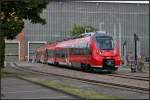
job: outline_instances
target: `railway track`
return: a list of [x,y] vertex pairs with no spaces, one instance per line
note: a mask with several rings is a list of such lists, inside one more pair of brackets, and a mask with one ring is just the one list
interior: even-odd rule
[[[112,74],[106,74],[109,76],[117,77],[131,79],[144,81],[149,81],[149,77],[140,76],[136,75],[131,75],[119,73],[114,73]],[[81,70],[73,68],[75,69],[73,70],[81,71]],[[52,65],[50,66],[57,67],[59,66],[57,66]],[[82,71],[85,73],[89,73],[89,72]],[[90,73],[92,74],[99,74],[95,72],[96,73]],[[65,67],[66,68],[71,69],[69,67]],[[58,68],[64,68],[64,67],[60,67]]]
[[[149,81],[149,77],[147,77],[136,75],[131,75],[119,73],[114,73],[112,74],[107,74],[107,76],[117,77],[129,79],[139,80],[144,81]],[[71,69],[78,71],[82,71],[84,73],[88,73],[90,72],[83,71],[79,69],[67,67],[64,68],[70,69],[73,70]],[[53,67],[58,67],[63,69],[64,67],[57,66],[51,65]],[[94,73],[90,73],[93,74],[99,74],[96,72]]]
[[[149,81],[149,77],[140,76],[136,75],[131,75],[119,73],[114,73],[112,74],[107,74],[107,76],[119,77],[122,78],[131,79],[145,81]],[[82,71],[85,73],[89,73],[89,72]],[[97,73],[90,73],[92,74],[99,74]],[[82,70],[77,70],[79,71],[80,71]],[[54,67],[56,67],[55,65]],[[60,68],[62,68],[61,66]],[[78,69],[74,69],[76,70]]]
[[101,86],[103,85],[109,87],[114,87],[114,88],[126,90],[136,92],[143,93],[147,93],[145,94],[149,93],[149,89],[147,88],[140,87],[134,86],[125,85],[116,83],[112,83],[100,81],[87,79],[80,78],[69,76],[57,74],[46,72],[39,71],[23,67],[18,66],[15,62],[14,64],[16,66],[12,68],[15,68],[17,70],[22,70],[33,73],[37,73],[41,75],[46,75],[46,76],[50,75],[57,76],[69,79],[77,80],[78,81],[82,81],[82,82],[94,85],[100,85],[98,86],[102,85]]
[[124,74],[116,73],[118,74],[108,74],[108,76],[111,76],[124,78],[138,80],[145,81],[149,81],[149,77],[136,76]]
[[[107,74],[107,76],[117,77],[129,79],[139,80],[144,81],[149,81],[149,77],[140,76],[136,75],[131,75],[119,73],[114,73],[112,74]],[[56,67],[63,68],[65,67],[61,67],[52,65],[50,66]],[[82,70],[76,69],[74,67],[74,70],[80,71]],[[71,69],[72,70],[71,68],[67,67],[64,68]],[[89,73],[89,72],[82,71],[85,73]],[[92,74],[99,74],[95,72],[96,73],[90,73]]]

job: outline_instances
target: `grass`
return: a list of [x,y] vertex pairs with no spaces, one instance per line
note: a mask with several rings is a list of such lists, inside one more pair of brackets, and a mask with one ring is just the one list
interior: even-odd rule
[[51,88],[62,91],[75,95],[82,98],[93,99],[122,99],[119,97],[111,96],[97,92],[94,91],[82,90],[81,89],[70,86],[55,82],[49,80],[45,80],[37,78],[32,78],[34,77],[30,78],[32,77],[19,76],[19,77],[32,82],[45,86]]
[[2,70],[1,68],[1,75],[0,73],[1,78],[4,78],[14,76],[14,73],[11,71],[7,69],[3,68]]

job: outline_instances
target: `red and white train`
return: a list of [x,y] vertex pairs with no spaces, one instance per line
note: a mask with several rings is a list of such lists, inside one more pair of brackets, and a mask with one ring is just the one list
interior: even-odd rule
[[107,33],[101,32],[97,31],[99,32],[91,32],[82,34],[81,36],[58,42],[47,44],[44,45],[36,50],[36,61],[39,62],[58,65],[66,65],[70,67],[79,67],[84,70],[88,71],[89,70],[95,69],[99,69],[103,71],[116,71],[119,67],[121,63],[121,58],[120,56],[118,43],[113,40],[112,36],[108,35]]

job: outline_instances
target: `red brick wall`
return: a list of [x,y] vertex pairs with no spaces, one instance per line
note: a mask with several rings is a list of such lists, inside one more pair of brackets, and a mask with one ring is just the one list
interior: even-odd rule
[[25,35],[23,31],[22,32],[18,34],[16,38],[18,38],[16,39],[20,41],[20,61],[25,61]]

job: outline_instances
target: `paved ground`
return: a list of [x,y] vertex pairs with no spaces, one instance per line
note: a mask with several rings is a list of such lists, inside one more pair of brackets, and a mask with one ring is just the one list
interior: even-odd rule
[[[2,93],[4,96],[0,99],[72,99],[75,98],[62,93],[60,93],[56,91],[45,88],[38,85],[35,85],[26,81],[18,79],[19,78],[8,77],[10,78],[4,78],[0,81],[2,81],[2,86],[1,84],[2,89]],[[147,99],[149,98],[149,94],[138,93],[133,91],[129,91],[120,89],[112,88],[114,87],[109,87],[101,85],[99,85],[99,86],[86,83],[80,82],[81,81],[69,80],[61,77],[53,76],[38,76],[38,78],[49,80],[54,82],[59,83],[70,86],[82,89],[83,90],[94,91],[105,94],[110,96],[114,96],[129,99]]]
[[[10,99],[8,98],[15,99],[25,99],[23,98],[30,99],[40,99],[38,98],[45,99],[66,99],[75,98],[62,93],[59,93],[56,91],[41,87],[42,86],[31,84],[33,83],[26,82],[26,81],[15,78],[5,78],[1,80],[2,84],[1,86],[2,88],[2,92],[4,95],[5,96],[1,98],[4,99]],[[49,76],[44,78],[53,81],[62,83],[66,85],[68,85],[79,88],[85,90],[89,90],[96,91],[101,93],[108,94],[111,96],[117,96],[129,99],[147,99],[149,98],[149,94],[145,94],[129,91],[124,90],[120,89],[111,88],[103,86],[99,86],[91,85],[86,83],[76,82],[72,80],[68,80],[63,78],[57,77],[52,76],[52,77]],[[78,71],[78,74],[77,71],[72,72],[74,71],[73,70],[63,69],[55,67],[53,68],[53,67],[42,65],[44,64],[38,64],[24,63],[20,63],[20,65],[24,66],[24,64],[27,68],[27,65],[32,68],[32,67],[42,69],[46,69],[44,70],[51,71],[47,69],[50,69],[55,72],[55,70],[54,69],[57,69],[56,73],[61,71],[67,70],[67,72],[65,71],[66,73],[68,72],[78,76],[79,75],[83,72]],[[85,73],[84,75],[87,77],[90,77],[89,74]],[[43,77],[39,77],[38,75],[38,78],[42,78],[43,80]],[[10,65],[14,66],[13,64]],[[95,76],[94,73],[93,76]],[[101,78],[100,76],[99,78]]]
[[118,72],[121,73],[128,73],[129,75],[133,74],[131,75],[137,75],[149,77],[149,68],[143,68],[142,72],[138,71],[133,73],[132,71],[131,73],[131,68],[128,66],[122,66],[119,70]]
[[1,91],[2,95],[1,99],[71,99],[75,98],[68,95],[61,93],[60,92],[49,89],[46,88],[41,86],[37,85],[31,83],[17,78],[11,77],[7,78],[2,78],[1,81],[1,89],[2,87]]

